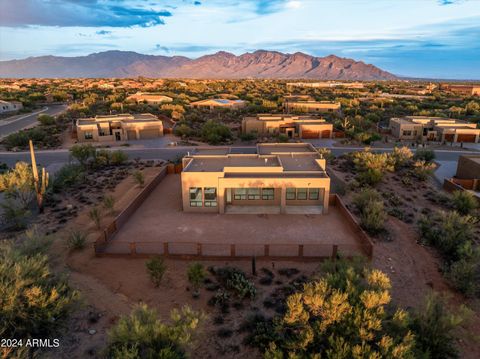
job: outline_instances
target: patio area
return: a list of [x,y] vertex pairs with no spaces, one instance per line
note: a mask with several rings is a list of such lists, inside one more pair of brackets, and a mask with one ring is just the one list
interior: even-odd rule
[[230,256],[234,245],[235,256],[244,256],[268,254],[272,256],[296,256],[300,251],[303,256],[330,256],[334,245],[338,246],[338,252],[348,254],[362,254],[362,247],[353,229],[345,223],[344,217],[335,206],[331,206],[328,214],[263,214],[237,213],[233,214],[185,213],[182,209],[180,175],[168,175],[155,189],[109,243],[106,248],[106,253],[128,253],[134,241],[137,254],[165,254],[197,254],[200,246],[202,255],[211,256]]

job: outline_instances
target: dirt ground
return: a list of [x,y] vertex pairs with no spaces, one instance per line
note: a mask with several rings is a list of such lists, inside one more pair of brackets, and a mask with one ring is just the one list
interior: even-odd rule
[[[145,258],[95,258],[91,245],[95,235],[89,237],[90,244],[84,250],[69,253],[60,240],[67,233],[61,230],[54,248],[59,268],[64,264],[61,258],[65,258],[72,286],[80,290],[84,299],[84,306],[76,315],[69,330],[70,334],[64,340],[66,350],[61,357],[70,358],[98,357],[106,342],[108,329],[122,315],[128,314],[135,304],[142,302],[157,309],[161,318],[168,319],[171,309],[181,307],[186,304],[197,310],[201,310],[207,313],[202,332],[191,350],[191,358],[260,358],[262,354],[242,344],[243,334],[234,333],[230,338],[220,338],[217,334],[220,329],[237,329],[246,314],[259,311],[268,315],[273,315],[273,309],[266,308],[263,302],[273,292],[279,289],[291,279],[276,276],[279,283],[268,287],[262,286],[258,281],[261,275],[254,279],[259,292],[255,302],[242,302],[242,309],[230,308],[228,316],[206,304],[213,294],[202,288],[199,299],[193,299],[189,291],[186,277],[187,261],[166,259],[167,270],[164,280],[158,289],[152,285],[145,270]],[[433,289],[448,294],[455,305],[465,303],[477,310],[469,325],[465,326],[466,340],[459,343],[462,352],[461,358],[480,358],[480,345],[466,334],[479,335],[479,304],[466,301],[462,296],[451,289],[439,270],[440,260],[432,249],[417,244],[417,235],[412,225],[390,216],[388,222],[391,235],[390,241],[375,240],[372,266],[381,269],[391,277],[393,288],[392,293],[393,301],[404,307],[418,307],[426,293]],[[264,267],[274,271],[284,267],[293,267],[308,277],[317,267],[319,263],[278,262],[257,262],[257,269]],[[133,180],[129,177],[120,183],[113,193],[119,208],[133,198],[139,190],[133,184]],[[205,265],[232,265],[243,269],[247,274],[251,274],[251,263],[247,261],[229,261],[201,262]],[[69,229],[73,226],[96,231],[84,210],[69,225]],[[223,324],[215,324],[219,316],[223,318]]]

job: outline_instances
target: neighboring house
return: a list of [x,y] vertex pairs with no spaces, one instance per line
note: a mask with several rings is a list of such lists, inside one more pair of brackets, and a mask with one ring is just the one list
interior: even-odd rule
[[246,101],[241,100],[237,100],[223,99],[210,99],[202,100],[190,103],[190,106],[194,108],[207,108],[211,110],[218,108],[226,108],[235,109],[242,108],[246,106]]
[[330,180],[326,172],[326,162],[311,144],[301,143],[299,144],[257,144],[257,154],[231,154],[229,148],[197,149],[195,153],[183,158],[183,170],[181,174],[183,210],[188,212],[235,213],[327,213],[329,204]]
[[451,92],[457,94],[467,96],[480,96],[480,85],[472,85],[450,84],[441,84],[440,89],[442,90]]
[[287,83],[287,87],[289,86],[293,87],[316,88],[336,88],[340,87],[352,89],[362,89],[364,88],[364,84],[360,82],[297,82],[295,83]]
[[326,138],[332,138],[333,132],[333,125],[327,122],[319,116],[307,116],[283,114],[259,114],[255,117],[244,117],[242,121],[242,133],[251,133],[261,135],[273,135],[284,134],[291,138],[311,139]]
[[120,114],[118,115],[97,116],[93,118],[76,119],[76,126],[77,138],[79,142],[97,142],[120,141],[157,138],[163,135],[163,122],[155,116],[151,114]]
[[408,116],[400,118],[390,118],[389,127],[393,136],[400,140],[438,141],[455,142],[467,142],[478,143],[480,136],[480,129],[478,129],[476,124],[456,119],[422,116]]
[[0,113],[4,113],[17,111],[23,108],[23,106],[21,102],[15,101],[6,101],[0,100]]
[[328,113],[339,112],[341,108],[341,104],[337,102],[325,101],[301,100],[297,100],[294,95],[293,97],[286,96],[284,100],[283,106],[287,112],[293,111],[296,112],[321,113]]
[[133,101],[137,103],[143,103],[145,102],[150,105],[159,105],[163,103],[169,103],[173,101],[173,98],[160,94],[152,93],[148,93],[138,92],[134,94],[127,97],[127,101]]

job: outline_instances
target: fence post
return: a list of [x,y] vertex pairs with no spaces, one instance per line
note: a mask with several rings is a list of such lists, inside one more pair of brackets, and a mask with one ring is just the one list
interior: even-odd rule
[[235,257],[236,256],[235,245],[236,244],[231,244],[230,247],[230,255],[231,257]]
[[264,246],[264,253],[265,257],[269,257],[269,246],[270,245],[266,244]]
[[169,255],[168,242],[164,242],[163,244],[164,248],[164,255],[167,256]]
[[197,243],[197,256],[200,256],[198,257],[202,256],[202,243]]
[[130,250],[130,254],[133,255],[137,254],[136,253],[136,244],[135,242],[131,242],[129,245]]
[[298,255],[299,257],[303,257],[304,251],[304,245],[302,244],[300,245],[299,246],[298,251]]
[[338,249],[338,245],[333,245],[332,252],[332,260],[336,261],[335,260],[337,256]]

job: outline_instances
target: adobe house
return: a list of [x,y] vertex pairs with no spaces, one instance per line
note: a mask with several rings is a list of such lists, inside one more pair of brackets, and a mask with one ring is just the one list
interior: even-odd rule
[[318,116],[304,116],[284,114],[259,114],[255,117],[245,117],[242,121],[242,133],[252,133],[260,135],[272,135],[285,134],[289,138],[311,139],[328,138],[332,138],[333,132],[333,125],[327,122],[322,118]]
[[478,143],[480,136],[480,129],[477,129],[477,124],[455,119],[438,117],[418,116],[407,116],[400,118],[390,118],[389,127],[393,136],[401,140],[439,141],[454,142],[467,142]]
[[237,109],[242,108],[246,106],[246,102],[242,100],[236,100],[224,99],[220,98],[218,99],[210,99],[202,100],[190,103],[190,106],[194,108],[204,108],[212,110],[216,108],[220,108]]
[[99,142],[120,141],[157,138],[163,135],[163,122],[153,114],[120,114],[118,115],[113,115],[97,116],[93,118],[84,118],[76,120],[76,126],[77,138],[79,142]]
[[284,99],[283,106],[286,112],[294,111],[292,112],[317,113],[336,113],[340,112],[341,106],[340,102],[324,101],[319,101],[300,99],[295,96],[285,96]]
[[183,211],[188,212],[237,213],[283,213],[324,214],[328,212],[330,188],[330,179],[326,172],[326,161],[311,144],[301,143],[297,144],[257,144],[257,154],[233,154],[229,148],[199,149],[183,158],[183,169],[181,176]]
[[129,96],[128,96],[126,100],[138,103],[146,103],[150,105],[160,105],[164,103],[169,103],[173,101],[173,98],[161,94],[155,93],[148,93],[138,92],[134,94]]

